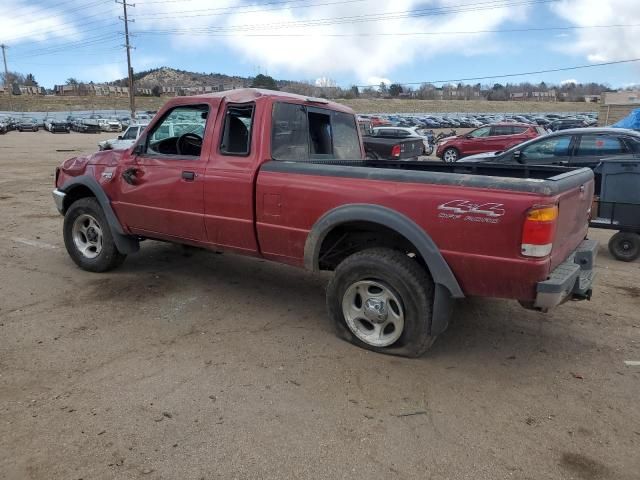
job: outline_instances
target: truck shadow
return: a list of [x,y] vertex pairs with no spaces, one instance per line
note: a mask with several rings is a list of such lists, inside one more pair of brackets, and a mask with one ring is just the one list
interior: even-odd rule
[[[243,298],[272,309],[283,316],[282,320],[297,325],[302,317],[311,330],[320,330],[325,334],[332,334],[333,328],[327,317],[325,303],[325,290],[330,274],[316,274],[259,259],[255,259],[232,254],[219,254],[203,250],[185,250],[178,246],[157,242],[145,242],[141,252],[128,258],[120,269],[96,281],[89,294],[97,299],[117,301],[134,299],[139,302],[154,302],[173,294],[189,293],[194,296],[224,296],[231,304]],[[562,321],[576,315],[571,303],[561,306],[555,313],[543,314],[523,309],[517,302],[501,300],[465,299],[457,302],[448,330],[440,336],[432,349],[422,359],[426,361],[476,361],[481,358],[484,363],[510,364],[520,360],[551,356],[567,357],[597,348],[595,343]]]

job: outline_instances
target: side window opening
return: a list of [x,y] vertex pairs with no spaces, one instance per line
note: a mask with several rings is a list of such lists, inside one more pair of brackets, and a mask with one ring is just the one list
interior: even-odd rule
[[[277,102],[273,104],[272,117],[272,136],[271,155],[274,160],[289,161],[304,161],[313,158],[360,159],[362,155],[358,132],[358,124],[354,115],[342,112],[296,104],[281,102]],[[378,130],[375,135],[382,137],[384,130]]]
[[308,112],[309,134],[312,155],[331,155],[333,152],[331,122],[331,116],[326,114],[311,111]]
[[173,108],[155,125],[147,137],[146,154],[153,155],[163,155],[195,157],[200,157],[205,127],[209,109],[209,105],[185,105]]
[[251,135],[254,105],[244,105],[242,106],[228,106],[226,112],[220,148],[222,154],[245,156],[250,153]]

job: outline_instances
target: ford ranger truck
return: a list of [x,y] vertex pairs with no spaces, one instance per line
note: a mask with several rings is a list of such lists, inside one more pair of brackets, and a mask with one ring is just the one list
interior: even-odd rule
[[594,187],[592,170],[557,167],[366,160],[355,116],[350,108],[324,100],[266,90],[244,89],[213,94],[172,99],[160,110],[132,147],[68,159],[55,172],[54,200],[64,218],[63,237],[68,254],[81,269],[100,273],[117,267],[148,238],[257,257],[314,271],[333,270],[326,297],[329,315],[341,337],[357,345],[377,352],[416,357],[424,353],[447,327],[453,300],[471,296],[515,299],[528,308],[546,311],[570,299],[587,299],[591,296],[597,242],[586,239]]

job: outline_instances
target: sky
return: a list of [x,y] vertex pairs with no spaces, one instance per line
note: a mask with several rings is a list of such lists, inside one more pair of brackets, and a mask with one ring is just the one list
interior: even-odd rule
[[[486,84],[527,81],[558,84],[566,81],[608,83],[613,89],[640,84],[640,62],[635,62],[548,73],[535,73],[507,78],[503,75],[635,59],[640,59],[640,0],[216,0],[132,0],[129,8],[132,64],[135,71],[164,66],[199,72],[251,76],[261,73],[283,79],[336,84],[342,86],[388,83],[433,82],[492,76],[479,82]],[[82,81],[112,81],[126,76],[123,6],[111,0],[0,0],[0,43],[5,43],[9,70],[33,74],[40,85],[51,87],[72,77]]]

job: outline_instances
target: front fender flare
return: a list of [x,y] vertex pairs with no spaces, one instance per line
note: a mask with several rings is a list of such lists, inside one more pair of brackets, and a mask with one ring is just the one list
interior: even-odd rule
[[[68,194],[77,186],[83,186],[87,188],[91,191],[101,207],[111,230],[112,235],[119,251],[124,254],[134,253],[139,250],[139,241],[135,238],[125,233],[112,207],[109,199],[99,183],[92,177],[83,174],[82,176],[74,177],[65,182],[59,189]],[[64,214],[70,205],[64,205]]]

